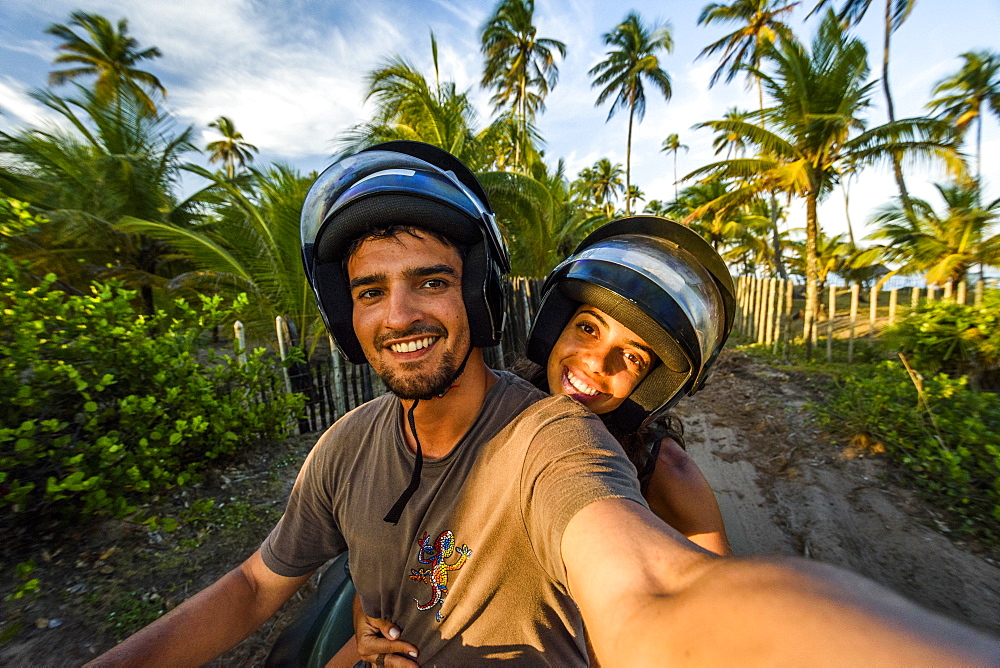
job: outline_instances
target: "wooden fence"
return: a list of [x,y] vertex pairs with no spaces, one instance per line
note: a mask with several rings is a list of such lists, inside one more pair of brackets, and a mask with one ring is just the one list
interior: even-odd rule
[[[299,422],[298,430],[301,434],[323,430],[351,409],[384,393],[386,389],[381,379],[367,364],[354,365],[338,352],[333,339],[327,336],[328,346],[327,351],[317,351],[306,363],[294,363],[284,371],[286,391],[303,393],[307,397],[306,412]],[[539,304],[542,281],[537,279],[514,278],[506,307],[508,321],[500,346],[484,349],[485,362],[493,368],[506,369],[523,355],[524,346],[534,314]],[[279,316],[275,321],[281,358],[285,360],[290,347],[297,343],[285,320]],[[236,346],[243,351],[246,345],[242,323],[235,323]]]
[[[937,286],[898,288],[879,290],[874,286],[862,297],[862,287],[857,284],[845,286],[828,285],[821,291],[819,318],[812,330],[812,345],[817,348],[821,333],[826,340],[826,359],[832,361],[834,339],[847,340],[847,362],[853,361],[856,343],[861,337],[871,343],[880,330],[894,323],[902,314],[902,309],[930,301],[951,300],[964,305],[970,298],[975,305],[981,304],[986,286],[983,280],[977,280],[970,288],[966,280],[955,286],[950,282],[939,290]],[[775,353],[787,354],[789,344],[805,337],[804,304],[804,285],[788,280],[741,275],[737,280],[737,313],[733,329],[744,341],[772,347]]]
[[[986,286],[981,280],[970,286],[964,281],[957,286],[945,285],[939,290],[935,286],[863,291],[859,285],[839,286],[829,285],[822,290],[820,314],[812,335],[814,349],[818,348],[820,336],[826,339],[826,359],[833,360],[834,339],[847,341],[847,362],[853,361],[857,342],[862,339],[870,343],[881,329],[894,323],[904,309],[923,302],[950,299],[962,304],[971,299],[976,304],[981,303]],[[386,391],[384,384],[367,364],[354,365],[337,352],[333,340],[328,338],[328,351],[317,351],[308,362],[292,364],[284,373],[286,390],[304,393],[307,398],[306,413],[297,426],[301,433],[323,430],[348,411]],[[734,329],[743,341],[772,347],[774,352],[786,355],[792,342],[801,342],[804,331],[804,285],[788,280],[742,276],[737,279],[737,310]],[[502,342],[498,347],[483,349],[487,364],[493,368],[507,369],[522,355],[532,320],[540,301],[542,280],[515,278],[509,294],[506,313],[508,320]],[[282,317],[276,323],[282,360],[295,341]],[[236,322],[237,347],[245,349],[242,324]]]

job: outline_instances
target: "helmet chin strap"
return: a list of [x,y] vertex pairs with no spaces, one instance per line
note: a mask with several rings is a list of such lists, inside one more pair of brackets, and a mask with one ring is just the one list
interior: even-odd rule
[[402,512],[410,499],[419,487],[421,481],[422,463],[422,450],[415,424],[414,411],[422,399],[428,401],[434,398],[443,398],[454,386],[452,385],[463,373],[473,349],[471,342],[469,348],[463,360],[449,382],[449,387],[439,394],[434,394],[416,398],[407,413],[407,418],[416,446],[415,459],[410,481],[407,487],[396,501],[383,520],[394,525],[398,523]]

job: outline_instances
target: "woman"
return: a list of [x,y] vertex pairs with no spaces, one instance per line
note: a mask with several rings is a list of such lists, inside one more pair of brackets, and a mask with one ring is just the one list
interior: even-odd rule
[[[703,548],[721,554],[730,554],[719,506],[703,474],[682,449],[680,422],[666,413],[679,399],[700,389],[706,373],[721,350],[732,326],[735,305],[733,283],[724,262],[712,247],[689,228],[658,217],[635,217],[613,221],[588,236],[570,257],[548,276],[542,290],[542,299],[525,349],[530,362],[517,365],[516,371],[544,391],[570,395],[600,416],[636,467],[645,499],[658,516]],[[390,622],[357,615],[357,648],[348,647],[327,665],[352,665],[358,655],[345,650],[360,650],[362,657],[373,660],[379,651],[405,653],[417,649],[397,639],[388,647],[386,637],[398,632]]]
[[680,423],[666,411],[684,396],[698,390],[731,330],[735,307],[733,283],[724,262],[712,247],[689,228],[658,217],[635,217],[613,221],[588,236],[570,257],[548,276],[542,290],[542,298],[526,347],[527,358],[539,366],[521,375],[553,394],[569,394],[600,416],[636,466],[649,507],[662,519],[702,547],[724,555],[730,552],[716,498],[695,463],[683,452]]

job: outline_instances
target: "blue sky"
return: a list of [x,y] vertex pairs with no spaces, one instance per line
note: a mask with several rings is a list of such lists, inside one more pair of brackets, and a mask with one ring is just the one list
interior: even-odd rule
[[[201,132],[200,145],[213,138],[206,125],[220,115],[228,115],[247,139],[261,149],[260,161],[285,161],[305,171],[323,168],[333,150],[332,140],[371,111],[363,99],[363,76],[389,55],[400,54],[431,75],[430,32],[438,39],[442,77],[470,89],[484,122],[490,117],[489,94],[477,88],[482,66],[477,33],[494,3],[450,0],[269,0],[0,0],[0,127],[6,130],[47,122],[42,109],[26,95],[29,90],[44,86],[58,40],[42,32],[52,22],[65,22],[75,8],[130,20],[130,32],[144,46],[158,46],[165,55],[147,66],[169,89],[166,105],[183,124],[192,124]],[[601,37],[634,8],[648,22],[670,22],[676,49],[661,60],[673,81],[673,99],[649,99],[645,121],[636,128],[633,144],[633,179],[651,199],[671,199],[674,186],[672,159],[658,150],[665,136],[676,132],[689,150],[678,155],[680,175],[713,160],[710,131],[690,128],[698,122],[720,118],[730,106],[755,107],[757,98],[738,81],[707,88],[716,60],[695,59],[703,47],[729,31],[723,26],[696,26],[703,2],[634,2],[628,5],[596,0],[535,0],[539,35],[564,40],[569,54],[560,64],[560,79],[539,122],[550,159],[565,158],[570,176],[604,156],[624,164],[627,114],[619,113],[607,124],[608,107],[595,108],[588,71],[606,52]],[[1000,51],[1000,4],[995,0],[965,0],[961,3],[919,0],[912,16],[893,37],[892,83],[898,118],[921,113],[934,82],[958,69],[960,52],[981,49]],[[857,233],[873,211],[896,193],[887,169],[869,169],[851,187],[851,215]],[[989,117],[983,133],[983,170],[988,197],[1000,197],[1000,122]],[[869,44],[871,68],[878,74],[881,50],[880,0],[857,31]],[[939,206],[931,184],[946,178],[938,167],[911,170],[907,185]],[[843,197],[835,192],[821,210],[821,225],[832,234],[846,230]],[[803,22],[811,2],[797,9],[791,21],[800,36],[811,36],[816,21]],[[873,125],[886,120],[878,90],[868,117]],[[788,225],[802,226],[802,209],[793,205]]]

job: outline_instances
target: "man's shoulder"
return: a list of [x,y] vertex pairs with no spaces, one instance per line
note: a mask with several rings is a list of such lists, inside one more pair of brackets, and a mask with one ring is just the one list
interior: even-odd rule
[[568,418],[583,418],[589,421],[601,422],[595,415],[580,403],[565,395],[549,395],[515,374],[507,371],[495,371],[500,382],[506,384],[501,393],[501,401],[508,406],[516,406],[516,417],[521,420],[528,419],[541,422]]
[[390,422],[398,403],[393,395],[387,393],[365,403],[353,409],[334,422],[320,437],[317,443],[317,448],[328,449],[335,447],[335,444],[346,439],[352,442],[356,442],[358,432],[370,435],[373,431],[373,427],[382,424],[394,424]]

